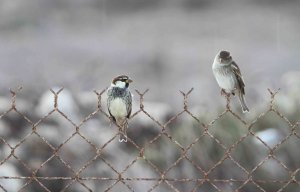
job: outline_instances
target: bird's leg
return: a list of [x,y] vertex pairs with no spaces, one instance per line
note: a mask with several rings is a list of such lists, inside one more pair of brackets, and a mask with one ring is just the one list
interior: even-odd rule
[[224,90],[226,89],[221,89],[221,92],[220,90],[221,95],[225,97],[226,98],[230,98],[231,94],[232,93],[228,93]]
[[119,142],[127,142],[127,132],[126,134],[127,124],[128,126],[126,119],[121,125],[120,127],[119,125],[119,133],[120,139],[119,137]]
[[109,118],[109,126],[111,127],[114,121],[113,117],[111,115]]
[[224,90],[226,89],[221,89],[221,95],[225,97],[227,102],[225,103],[227,103],[226,106],[227,109],[231,109],[230,108],[229,106],[230,102],[231,93],[228,93]]
[[221,96],[226,96],[227,94],[225,90],[225,89],[222,88],[220,92]]

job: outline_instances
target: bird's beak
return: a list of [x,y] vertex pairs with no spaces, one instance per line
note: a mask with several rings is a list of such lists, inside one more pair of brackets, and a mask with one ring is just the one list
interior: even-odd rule
[[130,79],[129,79],[125,82],[128,83],[134,82]]

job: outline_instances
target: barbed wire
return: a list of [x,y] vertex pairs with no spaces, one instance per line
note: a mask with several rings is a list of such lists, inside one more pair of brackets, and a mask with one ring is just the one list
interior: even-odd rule
[[[269,190],[262,186],[266,184],[273,185],[280,185],[280,188],[272,191],[283,192],[290,185],[300,186],[300,182],[297,176],[299,172],[300,168],[291,169],[291,167],[274,153],[292,137],[300,139],[300,135],[296,130],[300,121],[292,122],[279,111],[275,106],[275,98],[279,90],[275,91],[268,90],[270,94],[270,102],[267,110],[261,113],[253,120],[248,122],[231,108],[231,98],[227,96],[225,110],[208,123],[203,122],[199,117],[190,110],[188,99],[193,90],[191,89],[187,92],[180,91],[183,97],[183,108],[164,123],[152,116],[144,107],[144,98],[149,89],[142,92],[136,90],[139,100],[139,109],[130,117],[130,121],[140,114],[144,114],[159,128],[159,132],[151,139],[143,143],[143,145],[137,144],[132,138],[128,137],[128,143],[123,145],[130,145],[135,151],[136,156],[126,165],[124,169],[119,170],[110,162],[103,155],[111,143],[116,141],[119,133],[117,131],[103,144],[99,146],[92,141],[89,137],[82,133],[82,128],[85,123],[98,115],[103,115],[107,120],[111,120],[109,116],[106,112],[106,106],[102,106],[102,97],[106,90],[98,91],[93,91],[97,97],[97,108],[77,124],[66,114],[59,109],[58,101],[59,95],[63,90],[63,87],[57,91],[50,89],[54,97],[53,109],[37,121],[35,122],[18,109],[16,102],[16,97],[21,88],[15,90],[10,90],[11,96],[11,107],[0,115],[1,120],[11,112],[15,112],[30,125],[31,131],[15,144],[11,145],[7,140],[9,138],[0,137],[1,144],[9,148],[10,153],[0,161],[0,169],[9,159],[14,159],[22,165],[30,175],[24,176],[7,176],[0,173],[0,191],[9,192],[1,183],[4,180],[22,180],[24,183],[17,191],[24,191],[33,183],[37,184],[43,191],[51,192],[48,186],[43,183],[45,181],[63,181],[64,185],[59,191],[69,191],[72,185],[78,184],[86,191],[97,191],[84,182],[86,181],[99,182],[106,182],[111,184],[104,189],[105,192],[113,190],[116,185],[122,184],[126,191],[137,191],[130,182],[152,182],[151,187],[145,191],[149,192],[158,190],[162,184],[169,190],[178,192],[182,190],[177,186],[186,183],[190,183],[193,185],[188,190],[192,192],[201,191],[201,187],[208,184],[211,191],[229,191],[224,185],[236,186],[235,188],[231,187],[231,191],[247,191],[246,187],[250,185],[258,191],[266,192]],[[285,122],[289,128],[289,133],[272,147],[265,141],[257,135],[253,128],[255,124],[269,113],[274,113],[277,118]],[[37,127],[54,113],[58,114],[74,127],[73,132],[57,146],[55,146],[38,132]],[[85,162],[80,168],[76,169],[61,156],[60,150],[75,136],[79,136],[83,140],[88,143],[95,154],[92,158]],[[51,155],[38,166],[34,168],[16,154],[16,150],[20,148],[28,140],[34,135],[41,139],[46,146],[51,149]],[[253,137],[260,142],[267,151],[266,156],[251,168],[244,165],[233,153],[248,137]],[[229,146],[222,141],[211,129],[224,115],[229,115],[243,125],[247,131]],[[169,125],[177,120],[183,114],[187,115],[195,121],[198,129],[203,131],[186,145],[181,144],[167,129]],[[180,153],[173,163],[167,166],[164,170],[145,154],[145,151],[157,142],[164,139],[171,143]],[[206,138],[212,140],[216,146],[224,152],[220,159],[214,163],[211,167],[205,166],[197,161],[190,155],[193,147]],[[253,174],[264,165],[269,160],[275,161],[278,165],[288,173],[286,179],[270,178],[255,178]],[[39,176],[39,172],[53,159],[57,159],[70,172],[70,176]],[[97,161],[99,160],[106,165],[116,177],[106,177],[84,176],[81,175],[86,169]],[[229,161],[241,171],[244,176],[239,178],[221,178],[218,176],[213,177],[213,173],[219,167],[227,161]],[[125,173],[139,161],[142,160],[158,177],[127,177]],[[183,160],[189,162],[198,174],[203,176],[194,178],[194,175],[187,175],[183,178],[178,178],[169,173],[178,167]],[[81,146],[71,146],[76,148]]]

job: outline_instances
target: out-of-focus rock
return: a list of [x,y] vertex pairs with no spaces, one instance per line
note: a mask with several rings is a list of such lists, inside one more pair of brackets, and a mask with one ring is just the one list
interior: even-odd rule
[[[57,105],[59,110],[64,113],[67,117],[73,121],[77,122],[79,119],[78,115],[79,111],[79,109],[77,104],[72,94],[69,90],[65,89],[58,94]],[[49,90],[48,89],[41,97],[35,110],[37,116],[42,117],[49,113],[50,112],[54,109],[54,102],[55,102],[54,98],[55,98],[53,93]],[[53,118],[51,119],[60,121],[59,120],[58,116],[61,116],[61,114],[54,114],[56,115],[52,115],[48,118]],[[51,89],[55,92],[56,92],[61,88],[55,87]]]
[[[274,128],[270,128],[263,130],[256,133],[257,138],[258,137],[270,147],[272,148],[273,147],[281,141],[279,140],[283,137],[282,136],[278,130]],[[253,137],[253,141],[256,145],[261,146],[263,146],[263,143],[255,137]]]

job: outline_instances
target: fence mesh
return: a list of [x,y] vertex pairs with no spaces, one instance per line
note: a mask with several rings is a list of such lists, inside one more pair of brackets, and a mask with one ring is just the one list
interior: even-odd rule
[[[244,120],[245,116],[233,110],[230,104],[230,98],[226,98],[227,102],[225,110],[209,122],[191,111],[188,102],[192,89],[187,92],[181,92],[183,99],[183,109],[163,122],[153,115],[144,105],[144,98],[148,90],[141,92],[136,90],[139,100],[139,108],[131,117],[129,124],[129,137],[127,143],[118,143],[118,129],[110,124],[110,119],[102,102],[106,89],[100,92],[94,91],[98,101],[94,112],[90,113],[77,124],[70,116],[60,109],[58,102],[59,97],[63,89],[57,91],[51,90],[54,99],[53,109],[42,117],[34,120],[18,108],[16,96],[18,91],[11,90],[11,107],[0,115],[0,120],[5,119],[13,113],[27,125],[26,133],[19,138],[12,141],[0,134],[0,145],[2,153],[0,157],[0,168],[11,165],[19,170],[16,174],[0,171],[0,190],[7,192],[11,190],[20,191],[146,191],[189,191],[193,192],[204,191],[300,191],[298,154],[295,150],[300,143],[299,120],[292,122],[276,107],[275,99],[277,92],[269,90],[270,96],[270,101],[266,110],[250,120]],[[64,122],[69,131],[57,136],[58,142],[54,142],[42,133],[44,123],[55,115],[59,116]],[[283,127],[275,143],[269,142],[264,135],[259,134],[260,126],[267,126],[264,120],[270,119],[271,125]],[[130,131],[132,123],[139,115],[149,120],[151,129],[147,132],[146,140],[139,132]],[[94,119],[101,119],[105,122],[101,130],[109,129],[114,131],[112,135],[95,135],[87,130],[87,124]],[[135,130],[144,127],[139,125]],[[273,133],[266,133],[271,137]],[[12,185],[18,188],[12,189]]]

